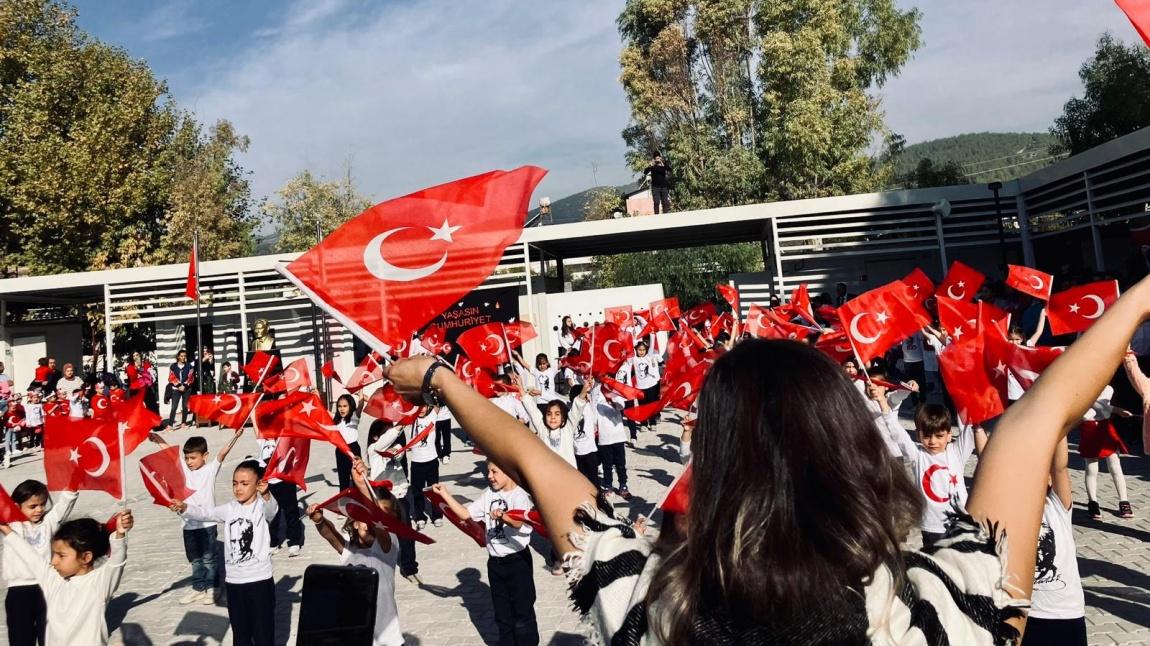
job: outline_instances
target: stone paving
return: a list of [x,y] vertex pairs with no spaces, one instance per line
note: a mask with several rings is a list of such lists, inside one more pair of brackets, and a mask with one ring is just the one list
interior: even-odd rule
[[[225,606],[180,606],[176,600],[190,588],[190,569],[183,554],[180,523],[172,512],[152,504],[140,481],[136,458],[152,449],[147,444],[128,460],[129,499],[138,524],[129,537],[128,564],[121,585],[107,612],[112,644],[231,644]],[[1138,517],[1130,521],[1117,518],[1114,488],[1105,472],[1100,476],[1100,493],[1106,518],[1096,523],[1086,517],[1082,461],[1073,455],[1071,464],[1076,496],[1074,519],[1079,561],[1088,608],[1087,617],[1091,644],[1150,644],[1150,470],[1145,459],[1128,456],[1123,459],[1131,499]],[[494,644],[496,633],[486,577],[486,553],[448,523],[426,531],[438,543],[417,548],[422,587],[398,578],[396,588],[401,624],[410,646]],[[633,500],[618,507],[629,515],[650,514],[656,500],[679,471],[676,424],[665,420],[656,431],[642,432],[637,448],[629,451],[628,462]],[[277,599],[277,643],[294,643],[304,568],[313,563],[336,564],[337,556],[305,519],[306,543],[301,556],[289,559],[285,550],[274,558]],[[579,621],[568,606],[562,577],[554,577],[544,565],[549,545],[539,538],[532,544],[538,600],[536,606],[542,644],[581,644],[585,642]],[[442,477],[459,497],[472,500],[485,485],[480,458],[456,440],[452,463],[441,466]],[[336,492],[333,449],[317,442],[313,447],[307,493],[300,494],[305,503],[320,502]],[[0,471],[0,482],[9,490],[26,478],[43,479],[41,455],[18,458],[9,470]],[[225,464],[216,485],[218,503],[230,499],[230,472],[236,463],[257,451],[250,433],[240,441]],[[101,492],[83,492],[75,513],[105,519],[116,510],[116,502]],[[202,428],[213,453],[227,440],[231,432]],[[192,432],[185,430],[164,434],[170,444],[181,444]],[[5,623],[0,621],[0,639],[6,640]]]

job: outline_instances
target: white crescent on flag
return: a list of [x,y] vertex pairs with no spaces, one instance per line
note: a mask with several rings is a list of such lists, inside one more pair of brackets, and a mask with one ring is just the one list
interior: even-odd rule
[[858,324],[861,319],[866,316],[870,312],[862,312],[855,315],[849,323],[851,337],[860,342],[868,345],[877,341],[881,335],[867,336],[863,335],[859,329]]

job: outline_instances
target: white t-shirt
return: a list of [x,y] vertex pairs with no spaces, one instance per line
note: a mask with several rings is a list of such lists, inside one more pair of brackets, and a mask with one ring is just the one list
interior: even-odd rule
[[269,524],[278,511],[278,506],[273,497],[266,501],[258,494],[247,506],[233,500],[226,504],[206,509],[189,505],[184,515],[203,521],[217,522],[223,527],[224,539],[226,582],[234,584],[250,583],[273,578]]
[[489,400],[499,408],[524,423],[528,423],[531,418],[529,413],[521,400],[517,396],[505,393]]
[[923,357],[924,371],[929,372],[939,372],[938,355],[943,349],[943,343],[938,340],[935,336],[928,334],[923,335],[925,343]]
[[930,454],[920,445],[916,446],[917,452],[914,471],[915,479],[926,503],[921,524],[922,531],[941,533],[945,532],[945,513],[952,510],[952,499],[964,508],[968,494],[964,478],[965,463],[975,450],[973,427],[964,425],[957,438],[950,442],[943,452],[936,454]]
[[923,360],[923,333],[917,332],[901,342],[904,363],[921,363]]
[[622,415],[602,393],[601,388],[595,388],[590,395],[588,404],[585,410],[585,425],[590,424],[588,431],[597,434],[597,445],[603,446],[626,442],[629,438],[628,430],[624,425]]
[[536,398],[537,404],[542,405],[561,398],[554,389],[557,370],[553,365],[545,370],[541,370],[534,368],[530,371],[536,382],[536,388],[541,392]]
[[[10,524],[13,534],[19,535],[39,556],[39,562],[51,563],[51,538],[62,522],[67,519],[78,497],[77,492],[63,491],[42,518],[38,525],[28,521],[17,521]],[[13,551],[5,549],[2,556],[2,574],[9,587],[34,585],[38,583],[34,569],[17,558]]]
[[1085,616],[1084,594],[1079,573],[1070,510],[1066,509],[1053,491],[1049,491],[1044,504],[1042,520],[1039,534],[1035,576],[1029,616],[1046,619],[1075,619]]
[[435,417],[436,421],[448,421],[452,419],[452,416],[450,410],[447,406],[442,406],[436,409]]
[[341,556],[341,563],[346,566],[359,566],[375,569],[378,575],[377,608],[372,646],[402,646],[405,642],[400,626],[395,595],[395,570],[399,555],[398,539],[392,534],[390,551],[384,552],[378,540],[374,541],[369,548],[354,547],[350,542],[346,543]]
[[439,459],[435,444],[436,438],[435,421],[434,416],[429,415],[416,421],[411,428],[408,441],[411,441],[431,425],[432,429],[426,438],[409,449],[410,461],[422,463],[431,462]]
[[349,420],[338,422],[335,425],[344,441],[349,445],[358,441],[359,437],[359,431],[358,429],[359,419],[358,415],[352,414]]
[[487,548],[490,556],[499,557],[507,556],[522,551],[528,547],[532,530],[531,526],[525,522],[517,529],[491,517],[490,511],[497,508],[505,511],[517,509],[527,511],[534,507],[529,494],[522,488],[518,486],[511,490],[495,491],[489,488],[484,491],[480,498],[466,507],[473,520],[483,523],[486,529]]
[[26,428],[32,428],[44,425],[44,418],[43,405],[40,403],[29,403],[24,406],[25,419],[24,423]]
[[[198,470],[192,470],[181,460],[180,464],[183,471],[187,488],[194,492],[185,502],[190,506],[194,505],[203,509],[211,509],[216,506],[214,496],[214,482],[221,466],[218,460],[212,459],[206,463]],[[213,527],[216,523],[209,521],[201,521],[183,516],[183,529],[190,530]]]
[[649,352],[643,357],[634,356],[629,360],[636,379],[636,387],[645,390],[658,384],[660,376],[658,360],[654,355]]
[[880,416],[874,421],[892,456],[900,458],[913,459],[917,452],[918,446],[910,437],[908,433],[899,420],[898,413],[893,410]]

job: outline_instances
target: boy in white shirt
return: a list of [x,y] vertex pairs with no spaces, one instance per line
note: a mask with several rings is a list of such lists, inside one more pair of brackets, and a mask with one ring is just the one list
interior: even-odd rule
[[471,519],[483,523],[486,529],[486,539],[488,554],[488,579],[491,591],[495,617],[500,635],[499,644],[537,644],[539,637],[534,607],[536,596],[531,555],[528,547],[532,530],[529,524],[505,516],[508,510],[520,510],[525,513],[533,508],[532,498],[496,465],[487,461],[489,488],[485,490],[479,499],[465,507],[455,500],[444,484],[434,484],[431,489],[444,498],[452,512],[461,520]]
[[920,524],[924,549],[928,549],[944,537],[946,530],[946,514],[953,509],[953,504],[965,505],[968,494],[964,478],[965,464],[976,449],[980,452],[986,441],[986,436],[981,427],[976,428],[969,425],[962,425],[958,438],[952,441],[950,413],[946,408],[937,404],[922,404],[915,412],[915,426],[921,443],[913,454],[904,456],[913,463],[914,482],[920,487],[925,503],[924,513]]
[[613,491],[625,500],[630,500],[632,496],[627,487],[626,454],[626,443],[629,437],[616,403],[603,393],[601,387],[596,386],[591,389],[588,404],[585,408],[584,417],[584,430],[589,433],[594,433],[597,439],[599,457],[602,465],[603,479],[599,490],[604,494],[612,491],[613,471],[618,475],[619,487]]

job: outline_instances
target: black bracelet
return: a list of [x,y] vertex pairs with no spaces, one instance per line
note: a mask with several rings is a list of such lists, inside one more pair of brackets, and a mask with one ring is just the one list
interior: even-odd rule
[[425,405],[432,407],[437,407],[443,405],[437,392],[431,389],[431,381],[434,373],[437,369],[447,367],[442,363],[435,361],[428,368],[423,378],[421,389],[421,397]]

